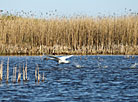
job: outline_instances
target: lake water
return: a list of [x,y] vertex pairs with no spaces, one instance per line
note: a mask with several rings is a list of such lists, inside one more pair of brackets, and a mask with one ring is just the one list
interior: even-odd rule
[[[24,102],[61,102],[65,101],[70,102],[122,102],[138,102],[138,64],[137,66],[138,60],[138,56],[127,58],[124,56],[74,56],[69,59],[72,62],[69,64],[63,64],[57,65],[57,63],[51,60],[43,60],[44,57],[36,56],[9,56],[9,66],[10,78],[8,83],[4,80],[6,73],[8,56],[1,56],[0,59],[4,62],[3,67],[3,75],[4,73],[3,79],[0,83],[0,101],[5,102],[3,101]],[[21,66],[21,70],[24,63],[25,66],[27,60],[28,74],[29,82],[23,82],[22,79],[20,83],[12,83],[12,77],[13,67],[17,66],[17,67]],[[40,81],[39,83],[35,81],[35,69],[38,64],[39,68],[39,71],[41,75],[44,73],[46,78],[44,82]]]

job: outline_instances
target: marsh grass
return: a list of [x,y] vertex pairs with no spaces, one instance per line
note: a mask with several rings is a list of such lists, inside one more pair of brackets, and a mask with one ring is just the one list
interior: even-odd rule
[[65,18],[67,17],[59,17],[46,19],[42,19],[27,17],[16,16],[12,15],[8,16],[0,16],[0,54],[18,54],[39,55],[43,53],[52,54],[138,54],[138,15],[136,14],[126,14],[128,15],[118,16],[114,16],[116,15],[111,16],[91,17],[84,16]]

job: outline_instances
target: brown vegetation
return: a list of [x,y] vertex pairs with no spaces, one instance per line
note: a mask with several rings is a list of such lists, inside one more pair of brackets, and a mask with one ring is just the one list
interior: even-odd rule
[[129,15],[115,17],[117,16],[103,17],[85,17],[59,18],[43,19],[29,18],[13,16],[0,16],[0,53],[1,55],[6,54],[19,54],[38,55],[43,53],[52,54],[138,54],[138,15],[137,15],[127,14]]
[[[1,61],[0,66],[0,84],[3,80],[4,83],[3,78],[4,76],[5,78],[5,80],[6,84],[7,84],[12,81],[13,83],[17,83],[16,82],[20,83],[21,81],[25,82],[29,81],[29,78],[27,76],[27,61],[24,69],[24,63],[22,69],[23,70],[21,73],[21,67],[19,62],[19,67],[17,67],[17,65],[12,69],[13,71],[12,77],[11,78],[11,73],[9,73],[9,59],[8,57],[7,64],[7,72],[3,70],[5,69],[3,65],[3,63],[5,62]],[[38,64],[37,67],[35,69],[35,82],[39,81],[37,82],[39,83],[40,81],[44,82],[45,80],[44,71],[42,75],[40,74]],[[9,80],[10,78],[11,80],[11,81]],[[18,69],[18,73],[17,71]]]

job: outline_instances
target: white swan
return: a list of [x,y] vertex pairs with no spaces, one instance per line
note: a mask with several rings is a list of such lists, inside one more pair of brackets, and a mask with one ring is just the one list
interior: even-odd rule
[[73,56],[74,55],[64,56],[58,57],[50,55],[48,55],[48,57],[51,57],[47,59],[53,60],[57,62],[58,62],[58,64],[70,63],[71,62],[65,59],[67,59]]
[[136,67],[138,64],[138,63],[136,63],[132,65],[131,64],[130,68],[136,68]]

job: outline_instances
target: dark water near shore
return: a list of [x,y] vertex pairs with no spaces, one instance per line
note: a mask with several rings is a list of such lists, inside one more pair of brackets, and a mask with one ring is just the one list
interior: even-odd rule
[[[125,56],[74,56],[69,59],[72,62],[69,64],[64,64],[58,65],[54,61],[50,60],[41,60],[45,57],[35,56],[11,56],[9,57],[10,61],[10,77],[8,85],[5,80],[3,79],[1,83],[0,84],[0,101],[27,102],[60,102],[65,101],[76,102],[80,101],[81,102],[100,102],[98,101],[104,102],[102,101],[109,102],[138,102],[138,65],[135,64],[138,63],[138,56],[134,56],[134,58],[130,57],[131,58],[125,58]],[[15,66],[19,67],[20,65],[22,70],[23,63],[25,65],[27,60],[28,70],[28,74],[29,82],[23,82],[22,79],[20,83],[12,83],[11,78],[12,80],[12,75],[13,67]],[[46,80],[44,82],[40,81],[35,83],[35,68],[38,63],[38,65],[40,70],[40,74],[45,73]],[[5,79],[6,73],[7,63],[8,57],[6,56],[2,56],[1,55],[0,60],[3,60],[4,63],[3,68],[4,77]]]

